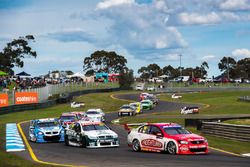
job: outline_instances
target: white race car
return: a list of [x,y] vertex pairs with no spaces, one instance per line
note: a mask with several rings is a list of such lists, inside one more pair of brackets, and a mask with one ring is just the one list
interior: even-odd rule
[[181,97],[183,96],[174,94],[170,97],[173,99],[178,99],[183,98]]
[[87,117],[92,121],[95,122],[105,122],[105,113],[100,109],[89,109],[88,111],[87,109],[86,116]]
[[117,147],[119,146],[118,135],[113,131],[108,128],[105,124],[100,122],[82,121],[77,121],[79,122],[75,122],[65,129],[65,144],[68,145],[82,147],[91,148],[112,147]]

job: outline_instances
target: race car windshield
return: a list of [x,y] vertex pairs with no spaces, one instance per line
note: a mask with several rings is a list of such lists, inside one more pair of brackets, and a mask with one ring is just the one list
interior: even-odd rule
[[83,131],[87,131],[100,130],[109,130],[109,128],[107,126],[103,125],[84,125],[82,126],[83,130]]
[[142,102],[142,104],[149,104],[149,102]]
[[58,122],[41,122],[36,125],[41,128],[44,127],[51,127],[58,126]]
[[167,134],[171,135],[186,134],[190,134],[190,132],[182,127],[165,127],[164,130]]
[[60,119],[63,120],[75,120],[76,119],[75,116],[61,116]]
[[99,114],[99,112],[95,111],[88,111],[87,114]]
[[130,106],[123,106],[120,108],[125,109],[130,109]]

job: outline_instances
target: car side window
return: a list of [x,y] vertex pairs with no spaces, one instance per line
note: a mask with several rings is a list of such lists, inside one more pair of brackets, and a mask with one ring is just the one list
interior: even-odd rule
[[137,131],[140,133],[148,134],[149,133],[149,129],[150,129],[148,125],[146,125],[142,127]]
[[158,135],[156,134],[160,133],[162,134],[162,132],[159,128],[155,126],[151,126],[150,130],[150,134],[154,135]]

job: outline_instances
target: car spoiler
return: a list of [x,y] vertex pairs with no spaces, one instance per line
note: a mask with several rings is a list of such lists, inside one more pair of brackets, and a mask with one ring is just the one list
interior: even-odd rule
[[134,129],[130,127],[135,126],[140,126],[149,124],[147,123],[132,123],[130,124],[124,124],[124,129],[128,131],[129,132],[132,130],[130,129]]

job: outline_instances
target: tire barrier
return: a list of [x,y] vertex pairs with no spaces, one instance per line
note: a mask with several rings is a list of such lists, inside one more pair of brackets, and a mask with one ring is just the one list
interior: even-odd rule
[[242,125],[235,125],[222,123],[212,122],[202,122],[201,129],[201,131],[205,134],[226,138],[234,140],[242,141],[246,142],[250,142],[250,126]]
[[243,97],[238,97],[238,101],[249,102],[250,102],[250,96],[241,96]]
[[24,151],[25,149],[25,147],[19,133],[17,129],[16,123],[10,123],[6,124],[6,150],[7,152]]
[[119,91],[121,89],[117,88],[109,88],[107,89],[94,89],[78,91],[70,93],[65,93],[60,95],[58,99],[50,100],[49,100],[45,102],[28,104],[17,105],[13,105],[4,107],[0,107],[0,115],[10,113],[23,111],[28,110],[34,110],[38,109],[47,108],[59,103],[69,102],[72,98],[74,96],[78,96],[91,93],[111,92],[115,91]]

